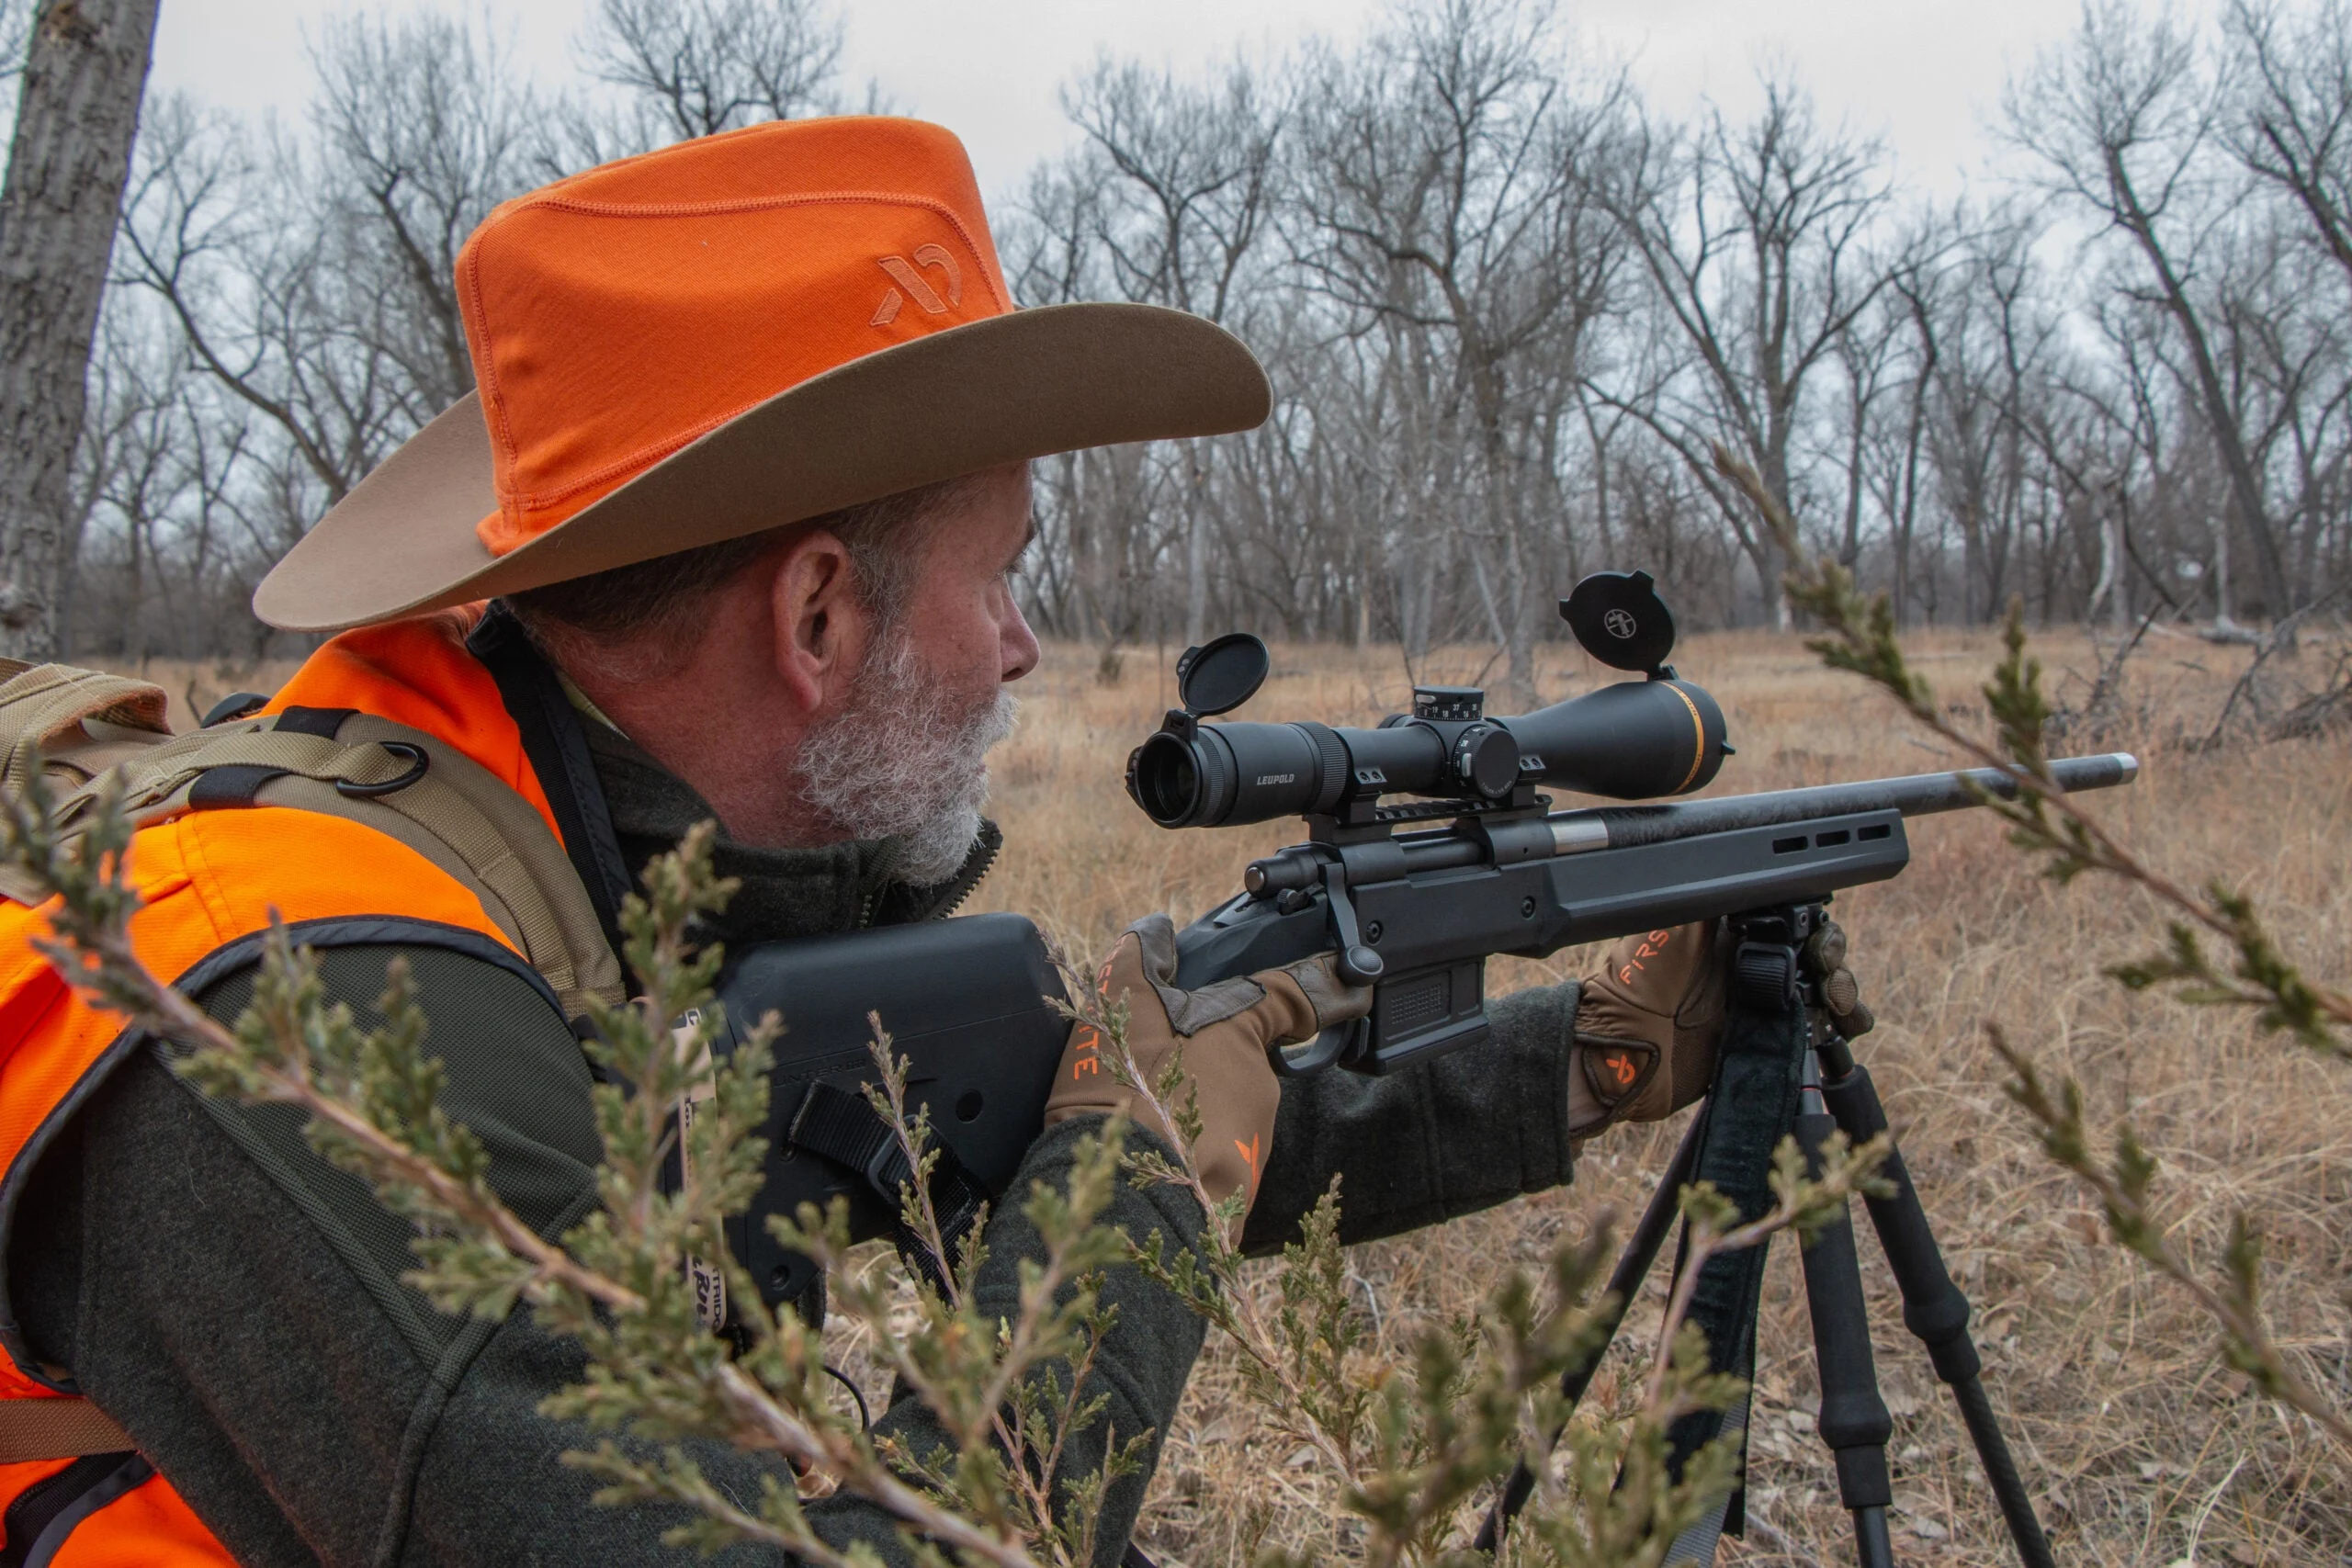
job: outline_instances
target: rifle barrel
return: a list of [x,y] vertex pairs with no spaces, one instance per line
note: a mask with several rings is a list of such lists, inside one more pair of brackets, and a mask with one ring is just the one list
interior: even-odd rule
[[[1546,816],[1556,856],[1653,844],[1721,832],[1894,809],[1907,818],[1980,805],[1975,788],[2005,799],[2017,795],[2017,779],[2006,770],[1984,768],[1690,801],[1576,809]],[[1423,874],[1487,863],[1488,852],[1477,841],[1449,829],[1400,836],[1395,842],[1403,856],[1398,871]],[[1265,897],[1317,886],[1324,871],[1318,851],[1301,844],[1251,863],[1243,880],[1251,896]],[[2127,752],[2055,760],[2050,764],[2053,778],[2068,793],[2122,785],[2135,779],[2139,763]]]
[[[2004,769],[1982,768],[1692,801],[1578,809],[1549,815],[1557,852],[1568,853],[1661,842],[1727,830],[1796,822],[1863,812],[1896,809],[1907,818],[1976,806],[1983,792],[2007,800],[2018,795],[2017,777]],[[2139,773],[2135,757],[2120,752],[2056,760],[2050,764],[2052,777],[2068,794],[2130,784]]]

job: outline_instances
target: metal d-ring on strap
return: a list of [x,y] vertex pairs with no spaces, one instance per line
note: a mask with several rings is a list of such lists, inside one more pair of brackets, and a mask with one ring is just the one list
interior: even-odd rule
[[408,742],[386,739],[374,742],[381,749],[409,761],[408,769],[392,779],[371,784],[339,777],[333,782],[335,791],[347,798],[374,798],[393,794],[416,783],[424,776],[430,766],[430,755],[421,747]]

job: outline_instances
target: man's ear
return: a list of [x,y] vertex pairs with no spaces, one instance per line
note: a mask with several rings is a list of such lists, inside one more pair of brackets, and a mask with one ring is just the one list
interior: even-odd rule
[[786,547],[776,558],[771,582],[775,670],[786,694],[804,714],[831,712],[843,701],[864,660],[872,633],[871,617],[856,590],[853,562],[847,547],[829,530],[813,529]]

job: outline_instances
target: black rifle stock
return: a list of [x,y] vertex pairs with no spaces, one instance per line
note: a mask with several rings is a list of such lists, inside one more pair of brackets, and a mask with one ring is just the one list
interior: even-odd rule
[[[775,1043],[764,1136],[769,1149],[767,1180],[747,1213],[729,1221],[729,1245],[771,1305],[799,1298],[816,1280],[811,1259],[775,1242],[767,1219],[845,1199],[854,1237],[864,1240],[893,1234],[906,1168],[882,1121],[858,1103],[865,1087],[880,1085],[871,1051],[877,1023],[908,1066],[908,1111],[924,1115],[957,1180],[991,1198],[1002,1195],[1042,1126],[1042,1113],[1070,1025],[1055,1005],[1066,993],[1035,925],[1016,914],[989,913],[801,941],[759,944],[729,959],[717,986],[726,1026],[714,1052],[724,1056],[772,1010],[786,1028]],[[947,1184],[934,1172],[934,1196]]]
[[[1495,955],[1545,956],[1562,948],[1779,903],[1804,902],[1900,874],[1910,857],[1904,821],[2016,794],[2013,776],[1989,768],[1678,803],[1585,808],[1497,823],[1479,819],[1341,845],[1302,843],[1251,864],[1249,891],[1181,931],[1178,983],[1188,987],[1292,962],[1334,946],[1345,923],[1385,964],[1366,1024],[1281,1054],[1280,1070],[1294,1073],[1337,1066],[1375,1074],[1486,1038],[1484,963]],[[1069,1025],[1051,1002],[1064,994],[1035,926],[1017,915],[991,914],[750,949],[728,967],[719,986],[729,1024],[722,1053],[772,1008],[786,1021],[771,1083],[769,1181],[729,1240],[773,1303],[796,1298],[813,1280],[812,1265],[767,1236],[766,1217],[846,1197],[859,1238],[889,1235],[896,1212],[894,1168],[884,1149],[853,1165],[801,1141],[812,1083],[851,1093],[876,1079],[869,1051],[874,1013],[910,1063],[910,1100],[973,1182],[1001,1198],[1035,1137]],[[2069,792],[2121,785],[2137,773],[2133,758],[2117,753],[2057,761],[2052,774]],[[1333,881],[1347,915],[1333,919]]]
[[[1178,985],[1188,987],[1281,964],[1359,940],[1381,959],[1374,1011],[1365,1023],[1285,1054],[1279,1068],[1295,1073],[1335,1065],[1374,1074],[1485,1039],[1483,963],[1498,953],[1540,958],[1567,947],[1779,904],[1819,901],[1840,890],[1897,876],[1910,859],[1905,820],[2016,795],[2015,776],[1984,768],[1680,803],[1592,807],[1498,821],[1468,817],[1449,829],[1290,847],[1249,867],[1248,891],[1180,932]],[[2070,792],[2124,785],[2137,774],[2133,757],[2114,753],[2062,760],[2051,765],[2055,782]]]
[[[1604,665],[1645,675],[1527,715],[1488,716],[1476,689],[1417,687],[1412,710],[1368,729],[1336,729],[1311,722],[1204,724],[1250,700],[1272,669],[1265,645],[1239,632],[1186,652],[1177,664],[1182,704],[1129,759],[1126,787],[1137,806],[1165,828],[1208,827],[1302,815],[1311,838],[1249,866],[1243,894],[1180,932],[1178,984],[1188,988],[1334,951],[1341,975],[1376,987],[1370,1017],[1271,1055],[1277,1073],[1295,1076],[1339,1066],[1373,1075],[1486,1040],[1484,964],[1496,954],[1544,957],[1565,947],[1765,908],[1820,902],[1840,890],[1896,876],[1910,858],[1905,820],[2016,795],[2016,775],[1989,768],[1711,799],[1549,811],[1544,784],[1630,801],[1702,789],[1733,752],[1713,697],[1672,671],[1673,619],[1645,573],[1590,575],[1560,605],[1579,643]],[[909,1099],[945,1152],[931,1192],[941,1210],[963,1216],[1004,1191],[1035,1138],[1068,1032],[1060,986],[1036,928],[1015,915],[987,915],[752,949],[731,962],[718,987],[729,1025],[721,1053],[772,1008],[785,1019],[771,1085],[769,1181],[731,1239],[771,1302],[798,1296],[814,1269],[766,1235],[766,1218],[846,1196],[859,1238],[890,1231],[907,1165],[859,1095],[872,1082],[870,1009],[910,1063]],[[2052,778],[2070,793],[2131,783],[2138,764],[2120,752],[2055,761]]]

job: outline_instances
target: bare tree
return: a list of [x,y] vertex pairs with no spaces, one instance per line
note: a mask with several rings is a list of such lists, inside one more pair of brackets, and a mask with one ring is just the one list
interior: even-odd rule
[[1900,375],[1904,317],[1899,309],[1886,307],[1883,296],[1880,308],[1856,320],[1836,339],[1835,358],[1847,392],[1841,411],[1844,479],[1841,535],[1836,553],[1839,563],[1851,571],[1860,558],[1864,502],[1870,489],[1867,450],[1882,399],[1891,393],[1893,380]]
[[[1534,701],[1533,646],[1564,509],[1557,481],[1588,329],[1611,308],[1621,266],[1614,227],[1589,197],[1618,152],[1627,104],[1623,81],[1572,82],[1548,63],[1553,39],[1544,12],[1451,0],[1414,17],[1356,67],[1330,60],[1306,91],[1317,108],[1303,130],[1297,250],[1306,281],[1384,360],[1406,435],[1394,448],[1424,479],[1414,528],[1449,531],[1459,543],[1488,631],[1506,656],[1513,697]],[[1399,563],[1424,574],[1429,567],[1412,540]]]
[[322,83],[310,146],[256,140],[179,103],[163,105],[146,139],[124,231],[127,280],[162,300],[187,352],[211,380],[276,428],[276,441],[252,449],[250,461],[275,468],[280,550],[400,442],[469,389],[474,380],[452,286],[458,246],[496,203],[532,183],[534,106],[490,42],[441,17],[425,16],[397,25],[359,21],[329,28],[315,54]]
[[1785,626],[1777,547],[1715,478],[1707,447],[1728,432],[1784,506],[1792,500],[1792,459],[1810,380],[1885,285],[1887,274],[1869,248],[1889,200],[1880,144],[1820,129],[1808,96],[1792,81],[1767,77],[1764,107],[1753,120],[1736,126],[1716,109],[1690,134],[1653,119],[1644,130],[1640,156],[1601,192],[1650,276],[1654,305],[1667,313],[1689,343],[1688,376],[1661,411],[1656,424],[1711,494],[1752,564],[1770,618]]
[[2036,306],[2029,235],[2007,223],[1989,223],[1968,235],[1954,256],[1936,334],[1935,367],[1926,378],[1926,434],[1939,501],[1961,540],[1962,619],[1973,625],[1998,615],[2012,589],[2011,570],[2038,477],[2029,469],[2029,405],[2047,381],[2046,358],[2052,346],[2056,325]]
[[1890,532],[1891,578],[1890,596],[1898,626],[1909,626],[1915,610],[1913,567],[1929,391],[1939,364],[1939,321],[1941,311],[1939,296],[1944,286],[1941,269],[1919,254],[1922,249],[1931,254],[1939,248],[1931,244],[1916,248],[1905,263],[1890,271],[1890,288],[1898,297],[1912,336],[1908,381],[1900,432],[1894,438],[1894,460],[1887,465],[1884,508]]
[[1096,233],[1121,295],[1166,304],[1216,320],[1224,320],[1270,216],[1274,151],[1283,133],[1288,106],[1249,68],[1237,62],[1204,89],[1107,59],[1063,93],[1064,110],[1100,155]]
[[0,450],[10,454],[0,472],[0,653],[45,660],[55,650],[55,614],[66,570],[73,463],[84,420],[86,369],[149,64],[156,0],[47,0],[33,19],[0,209]]
[[667,117],[674,140],[709,135],[763,120],[790,118],[828,107],[844,39],[842,21],[815,0],[600,0],[588,39],[587,56],[592,74],[629,91],[640,102]]
[[2149,289],[2178,333],[2195,397],[2227,479],[2233,507],[2252,545],[2265,609],[2284,615],[2296,604],[2258,467],[2216,348],[2211,306],[2193,294],[2199,239],[2211,231],[2211,216],[2229,197],[2216,193],[2213,160],[2221,103],[2217,84],[2199,69],[2196,40],[2166,13],[2151,17],[2118,0],[2086,4],[2078,33],[2067,47],[2045,54],[2005,98],[2007,135],[2041,160],[2051,185],[2124,235],[2143,265]]
[[[825,0],[597,0],[577,50],[584,71],[593,80],[620,90],[617,100],[572,96],[551,107],[541,164],[550,175],[766,120],[836,111],[844,107],[836,91],[844,37],[842,18]],[[865,96],[868,112],[879,112],[879,90],[869,84]]]
[[2249,170],[2290,197],[2309,222],[2311,232],[2348,279],[2352,281],[2352,9],[2342,0],[2321,0],[2297,25],[2276,0],[2233,0],[2226,16],[2226,40],[2237,60],[2244,97],[2226,132],[2233,151]]
[[[1269,222],[1274,150],[1283,132],[1284,106],[1266,97],[1254,73],[1238,64],[1205,89],[1179,85],[1171,76],[1104,62],[1064,94],[1065,111],[1088,138],[1087,177],[1095,193],[1087,207],[1111,285],[1125,299],[1163,304],[1224,321]],[[1192,644],[1204,640],[1209,585],[1208,465],[1216,448],[1198,442],[1172,447],[1159,473],[1185,566],[1184,638]]]
[[[1242,435],[1067,455],[1038,465],[1039,548],[1020,592],[1042,628],[1102,641],[1108,677],[1123,646],[1242,626],[1291,637],[1395,637],[1416,676],[1449,645],[1485,644],[1515,701],[1532,700],[1552,592],[1591,565],[1646,567],[1669,584],[1690,623],[1780,617],[1776,547],[1721,488],[1705,444],[1727,436],[1865,583],[1891,586],[1899,615],[1979,620],[2017,591],[2045,618],[2289,614],[2352,575],[2352,0],[2234,0],[2219,22],[2190,24],[2096,0],[2078,36],[2017,81],[2008,130],[2028,153],[2009,197],[1937,209],[1894,186],[1876,143],[1824,123],[1785,72],[1753,115],[1664,116],[1619,78],[1582,69],[1544,0],[1403,0],[1363,39],[1181,74],[1107,59],[1072,78],[1063,98],[1077,135],[997,217],[1007,273],[1024,303],[1119,297],[1193,310],[1228,325],[1256,349],[1276,388],[1273,417]],[[499,200],[587,163],[842,102],[841,12],[824,0],[596,0],[572,81],[524,89],[484,29],[425,15],[325,28],[312,113],[281,131],[164,102],[147,112],[90,379],[90,411],[55,517],[58,556],[80,558],[74,634],[110,652],[251,650],[242,600],[254,577],[378,458],[471,384],[470,357],[447,282],[463,238]],[[2049,265],[2052,212],[2086,228],[2065,267]],[[11,33],[30,0],[0,0],[0,94]]]
[[534,93],[509,85],[518,73],[492,34],[475,35],[446,18],[429,16],[401,28],[363,19],[330,23],[314,55],[322,85],[313,117],[323,180],[323,223],[346,234],[350,254],[338,264],[364,280],[374,307],[368,324],[371,345],[389,356],[425,409],[435,412],[471,389],[474,378],[453,287],[458,254],[467,237],[496,204],[531,183],[528,157],[541,107]]

